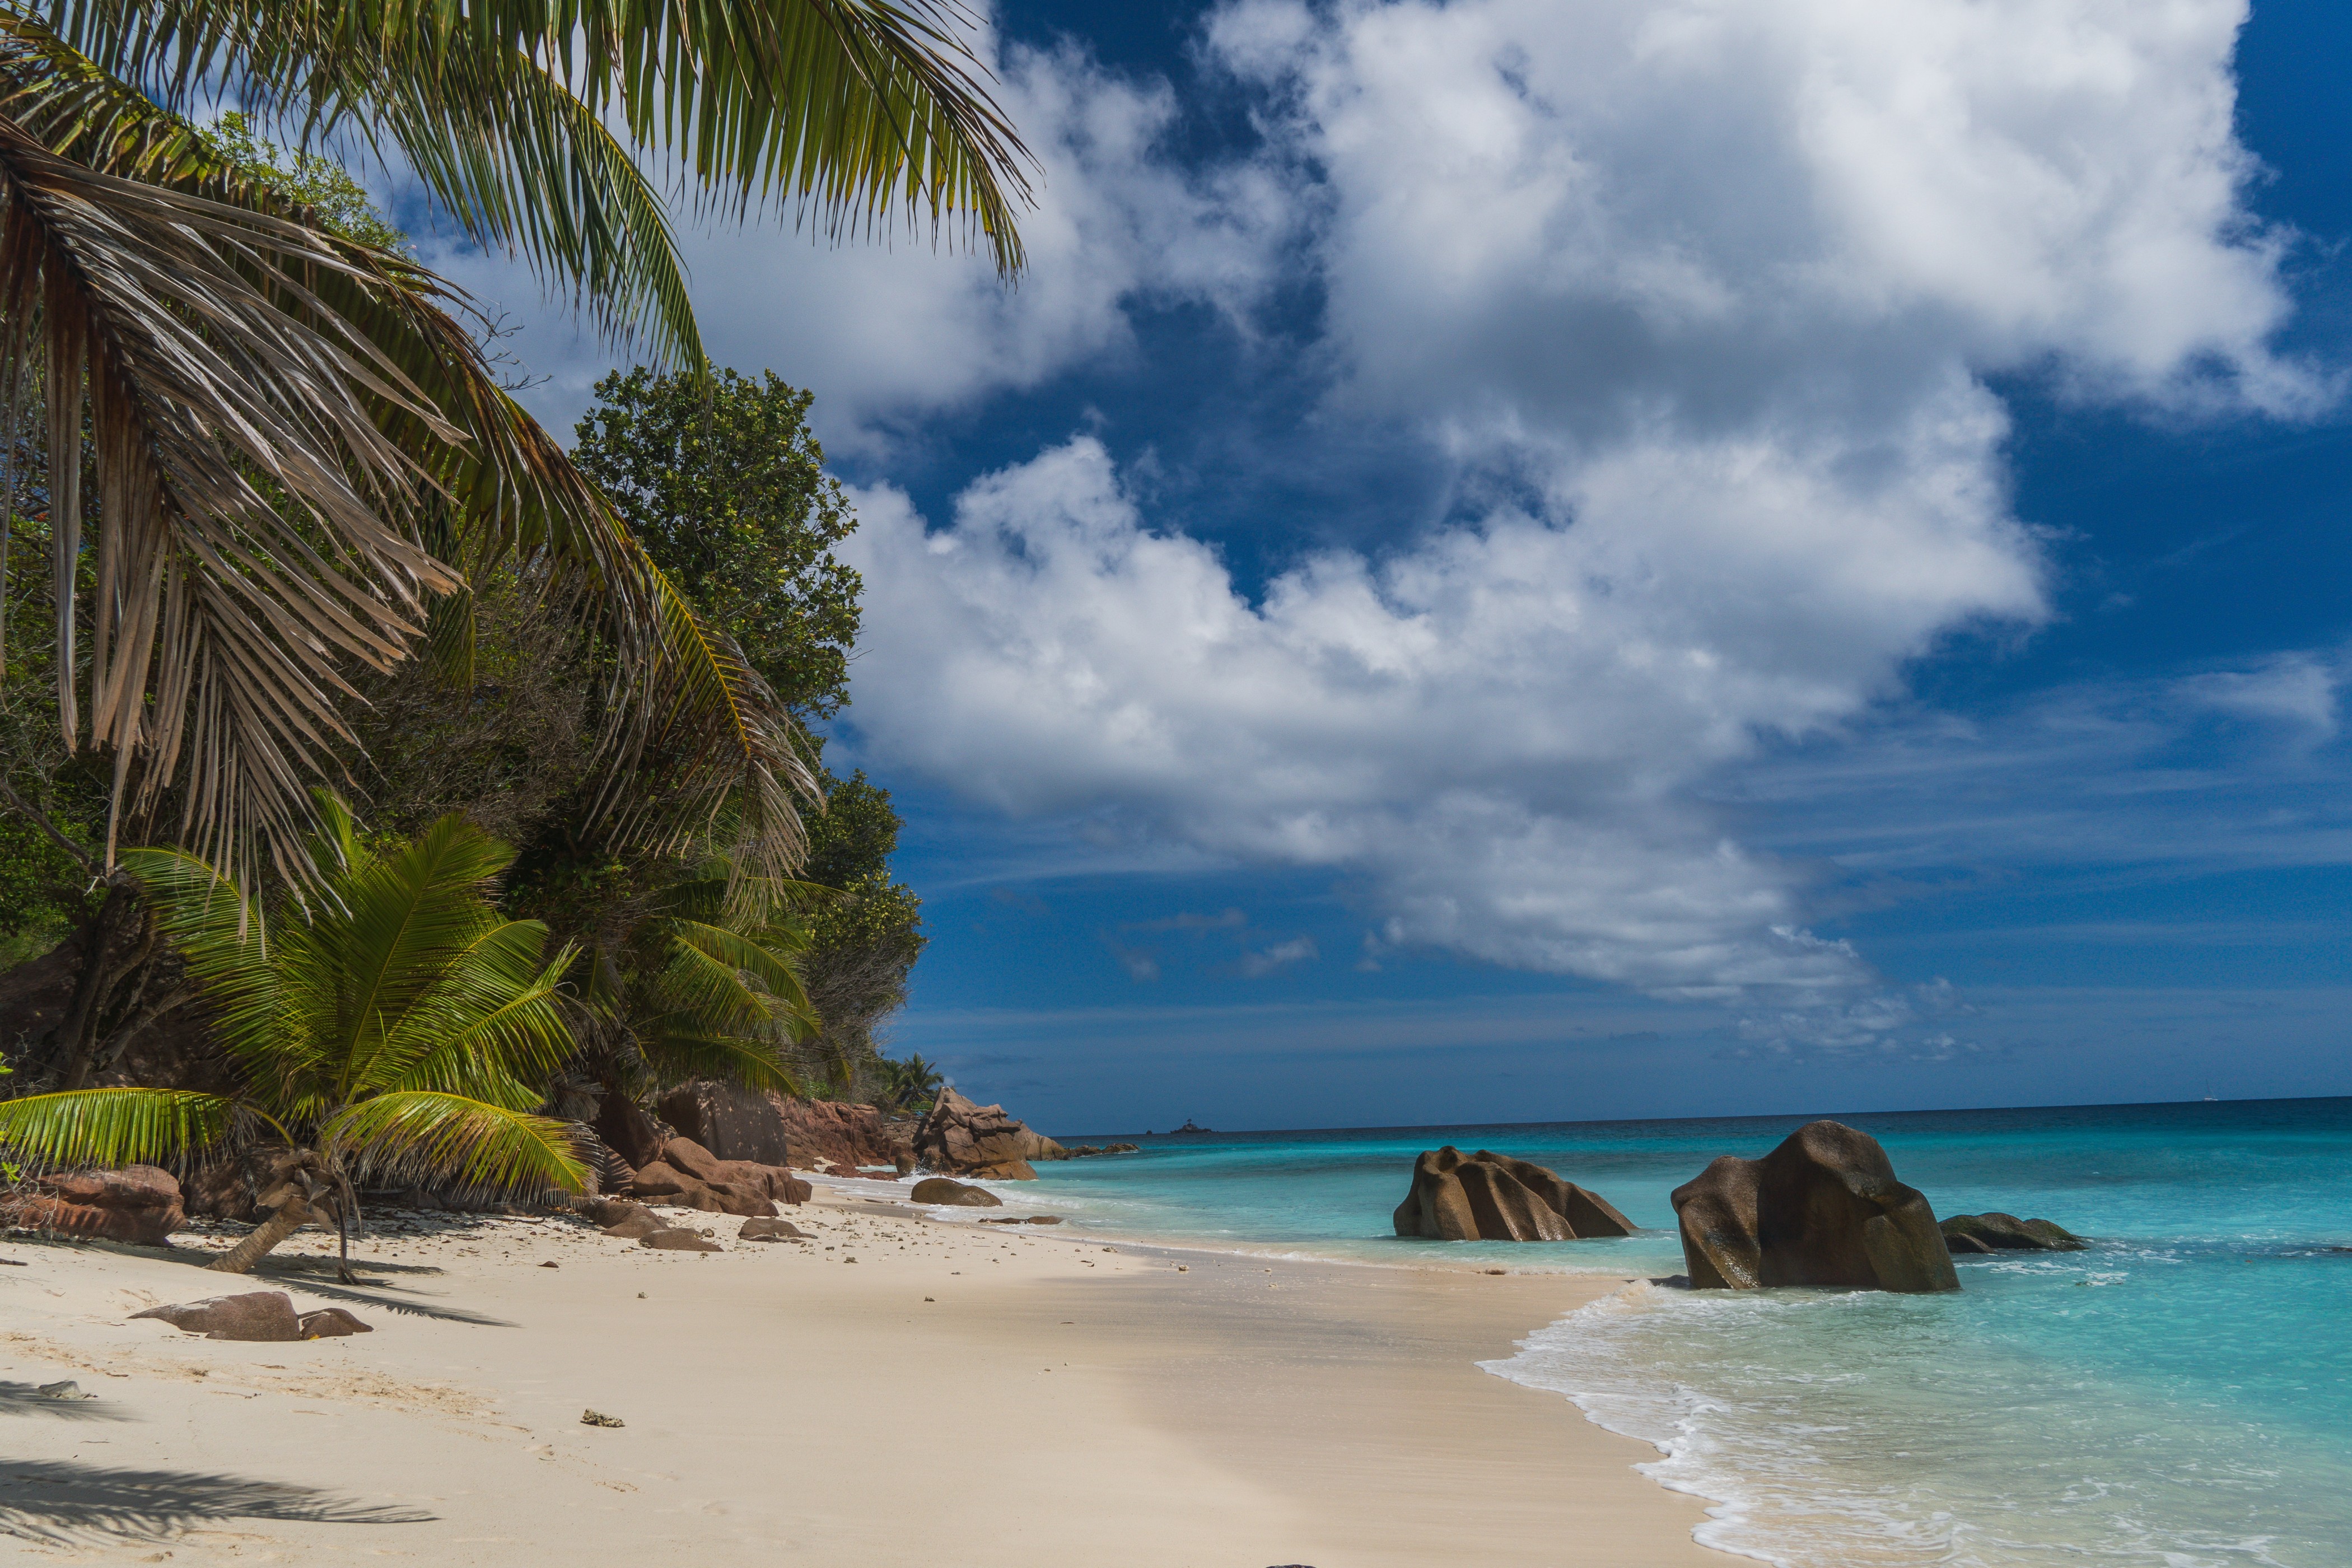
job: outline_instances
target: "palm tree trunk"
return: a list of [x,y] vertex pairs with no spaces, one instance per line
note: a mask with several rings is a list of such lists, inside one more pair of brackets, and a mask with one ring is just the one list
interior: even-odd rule
[[314,1216],[300,1198],[291,1197],[230,1250],[206,1266],[209,1270],[240,1274],[248,1273],[261,1258]]

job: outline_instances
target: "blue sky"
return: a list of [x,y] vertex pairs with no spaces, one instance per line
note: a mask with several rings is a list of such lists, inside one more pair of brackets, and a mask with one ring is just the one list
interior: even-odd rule
[[[981,42],[1045,173],[1020,290],[918,237],[835,253],[781,226],[691,237],[697,300],[720,360],[810,384],[834,466],[858,492],[869,633],[835,751],[894,789],[909,820],[898,869],[924,895],[932,942],[895,1039],[1048,1128],[1292,1127],[2349,1093],[2345,683],[2352,153],[2341,104],[2352,30],[2340,8],[2199,1],[2133,7],[2081,0],[1696,0],[1650,7],[1509,0],[1317,6],[1242,0],[1202,9],[1008,4]],[[567,421],[609,356],[499,263],[452,254],[451,271],[520,311],[543,416]]]

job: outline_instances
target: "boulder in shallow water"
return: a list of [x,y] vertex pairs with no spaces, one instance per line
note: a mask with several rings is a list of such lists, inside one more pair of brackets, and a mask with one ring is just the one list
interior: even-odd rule
[[2087,1244],[2084,1239],[2043,1218],[2021,1219],[1998,1211],[1980,1215],[1951,1216],[1942,1221],[1939,1229],[1949,1251],[1955,1254],[2010,1251],[2068,1251],[2084,1249]]
[[931,1169],[947,1173],[984,1175],[995,1179],[1035,1179],[1031,1161],[1066,1159],[1066,1153],[1057,1142],[1032,1131],[998,1105],[979,1106],[950,1088],[941,1089],[913,1137],[912,1150],[919,1162]]
[[1931,1207],[1924,1194],[1898,1181],[1882,1147],[1866,1133],[1822,1120],[1801,1128],[1759,1161],[1724,1155],[1672,1194],[1691,1282],[1701,1289],[1809,1286],[1921,1293],[1958,1289],[1958,1281]]
[[911,1201],[924,1205],[966,1206],[1002,1206],[1002,1200],[995,1194],[983,1188],[940,1177],[931,1177],[917,1183],[910,1193]]
[[1465,1156],[1451,1145],[1422,1153],[1416,1160],[1411,1190],[1391,1218],[1398,1236],[1448,1240],[1558,1241],[1632,1235],[1635,1226],[1604,1200],[1535,1163],[1483,1151]]

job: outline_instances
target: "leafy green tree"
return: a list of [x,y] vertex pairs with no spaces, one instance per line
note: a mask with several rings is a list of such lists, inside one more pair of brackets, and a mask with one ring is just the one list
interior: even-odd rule
[[891,879],[888,865],[901,826],[887,791],[869,783],[860,770],[845,782],[825,773],[826,811],[809,817],[810,850],[803,876],[812,883],[835,890],[836,896],[815,900],[809,920],[808,950],[802,962],[805,988],[820,1026],[806,1052],[838,1090],[852,1093],[861,1079],[874,1079],[880,1071],[874,1032],[882,1020],[905,1004],[908,974],[928,942],[921,930],[920,901],[910,888]]
[[301,148],[287,149],[257,134],[248,116],[231,110],[196,133],[216,154],[309,209],[318,225],[344,238],[385,250],[407,254],[415,250],[409,236],[387,219],[364,187],[341,162]]
[[[698,374],[707,364],[658,174],[724,211],[777,198],[837,236],[906,217],[971,234],[1009,275],[1022,263],[1012,208],[1024,195],[1024,148],[989,97],[951,12],[925,0],[719,0],[716,5],[468,0],[422,7],[365,0],[0,0],[0,393],[11,434],[28,383],[44,414],[56,478],[54,613],[60,733],[112,758],[105,864],[122,833],[171,835],[250,879],[263,868],[300,877],[310,782],[330,772],[350,669],[386,671],[408,657],[432,600],[462,605],[475,573],[529,557],[605,625],[629,698],[606,714],[628,746],[698,728],[684,775],[755,797],[771,858],[788,862],[798,844],[789,792],[805,784],[783,721],[535,423],[513,403],[456,316],[460,297],[400,250],[344,235],[322,210],[180,118],[228,83],[261,121],[299,127],[295,184],[317,172],[299,159],[338,137],[404,163],[469,238],[526,258],[547,279],[571,287],[614,338],[646,333],[659,356]],[[76,584],[86,542],[98,567],[86,614]],[[158,810],[173,784],[186,785],[175,825]]]
[[652,559],[711,622],[728,633],[782,701],[803,719],[831,717],[846,701],[847,658],[858,633],[860,577],[832,552],[856,525],[839,484],[824,472],[822,448],[805,426],[812,395],[786,384],[772,370],[757,380],[726,369],[709,386],[689,374],[660,374],[644,366],[606,375],[593,389],[597,401],[578,424],[572,460],[603,489]]
[[0,1143],[14,1158],[50,1164],[113,1164],[178,1158],[217,1146],[247,1117],[300,1152],[270,1217],[210,1268],[242,1274],[305,1222],[331,1217],[347,1237],[360,1179],[449,1178],[488,1187],[582,1190],[587,1177],[562,1124],[534,1113],[572,1043],[555,990],[573,954],[547,952],[542,924],[500,918],[488,897],[511,852],[457,816],[446,817],[415,839],[373,851],[338,797],[320,793],[320,832],[310,850],[325,880],[305,910],[283,897],[273,910],[197,858],[175,849],[131,848],[124,862],[144,886],[157,921],[203,989],[241,1089],[233,1096],[142,1087],[64,1090],[0,1101]]
[[662,1087],[698,1078],[726,1078],[752,1089],[804,1092],[788,1056],[816,1026],[798,968],[809,939],[792,911],[792,888],[748,878],[714,855],[672,878],[643,917],[581,967],[583,1059],[575,1065],[604,1091],[649,1095]]

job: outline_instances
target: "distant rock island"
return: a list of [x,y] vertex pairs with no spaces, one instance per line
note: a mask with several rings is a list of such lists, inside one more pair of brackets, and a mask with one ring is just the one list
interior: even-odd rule
[[1211,1134],[1214,1130],[1197,1125],[1189,1119],[1181,1126],[1172,1130],[1170,1135]]

